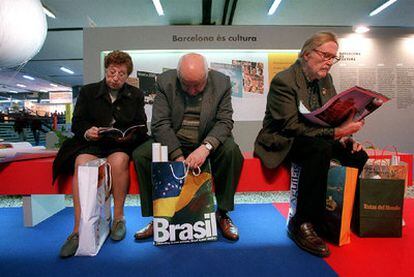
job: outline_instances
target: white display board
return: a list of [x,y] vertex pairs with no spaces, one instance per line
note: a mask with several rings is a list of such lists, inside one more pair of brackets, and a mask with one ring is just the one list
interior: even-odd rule
[[359,140],[371,142],[381,147],[394,145],[401,151],[407,151],[414,152],[414,147],[411,142],[414,131],[412,124],[414,117],[414,36],[401,37],[396,39],[377,37],[372,37],[354,34],[343,36],[340,40],[340,48],[339,52],[342,59],[338,64],[334,66],[331,72],[337,93],[355,85],[379,92],[392,99],[367,118],[365,126],[356,136]]
[[[326,30],[336,32],[340,40],[340,55],[344,59],[333,67],[331,72],[338,92],[355,85],[378,91],[393,99],[367,118],[363,130],[355,136],[362,141],[368,140],[380,147],[395,145],[401,152],[414,152],[412,140],[414,133],[411,121],[414,116],[414,28],[372,28],[369,33],[358,36],[354,35],[351,27],[256,26],[159,26],[154,27],[87,28],[84,32],[84,81],[88,83],[99,81],[103,75],[102,53],[115,49],[126,50],[132,54],[134,61],[134,74],[138,71],[145,71],[159,73],[165,68],[175,68],[179,57],[184,53],[197,52],[204,54],[210,63],[231,64],[233,59],[263,63],[264,70],[269,71],[269,55],[274,51],[296,51],[301,48],[305,40],[315,32]],[[256,136],[261,127],[264,114],[269,83],[272,78],[264,71],[264,94],[243,93],[242,97],[234,96],[233,101],[235,127],[234,131],[236,140],[244,151],[251,151]],[[145,110],[151,119],[151,108],[149,104]]]
[[[257,121],[263,119],[266,105],[266,99],[269,88],[269,63],[268,58],[269,54],[283,56],[287,54],[293,54],[294,58],[292,62],[296,59],[299,50],[273,50],[275,51],[253,50],[249,51],[243,50],[193,50],[205,56],[210,68],[220,71],[229,76],[233,85],[232,103],[234,111],[234,121]],[[149,51],[132,50],[127,52],[131,55],[133,61],[134,67],[133,71],[130,76],[130,80],[131,84],[138,86],[147,93],[146,87],[140,81],[140,74],[145,76],[161,74],[163,71],[176,68],[179,58],[190,51],[171,51],[167,50]],[[150,121],[152,114],[152,105],[147,102],[145,109],[147,116]],[[102,52],[102,59],[109,51]]]

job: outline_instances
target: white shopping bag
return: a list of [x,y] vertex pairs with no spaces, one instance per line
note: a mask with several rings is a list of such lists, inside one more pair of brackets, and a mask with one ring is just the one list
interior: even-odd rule
[[111,204],[110,193],[112,180],[110,166],[105,159],[96,159],[83,164],[78,167],[78,179],[81,213],[79,232],[79,246],[74,256],[95,256],[99,251],[108,236],[110,232],[111,212]]

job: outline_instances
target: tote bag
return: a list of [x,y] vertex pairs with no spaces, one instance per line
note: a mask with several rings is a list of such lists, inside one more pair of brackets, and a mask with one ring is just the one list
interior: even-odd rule
[[153,194],[154,234],[154,244],[157,245],[183,243],[210,241],[217,240],[217,227],[215,214],[210,163],[207,160],[201,168],[194,170],[190,170],[181,162],[152,162]]
[[404,179],[375,179],[361,178],[359,186],[356,195],[355,212],[353,222],[354,231],[361,237],[402,237],[402,220],[404,196]]

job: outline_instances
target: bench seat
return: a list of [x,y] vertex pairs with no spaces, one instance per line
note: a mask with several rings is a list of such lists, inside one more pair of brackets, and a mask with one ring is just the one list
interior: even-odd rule
[[[63,176],[58,179],[56,183],[52,187],[52,164],[54,158],[49,157],[30,160],[26,160],[0,164],[0,175],[1,179],[0,191],[0,195],[21,195],[44,194],[72,194],[72,176]],[[244,154],[245,159],[237,191],[243,192],[277,191],[284,190],[288,190],[290,183],[290,169],[285,166],[281,166],[275,170],[269,170],[262,165],[259,159],[254,157],[249,152]],[[131,181],[129,189],[129,194],[139,194],[137,176],[132,161],[130,167],[130,173]]]

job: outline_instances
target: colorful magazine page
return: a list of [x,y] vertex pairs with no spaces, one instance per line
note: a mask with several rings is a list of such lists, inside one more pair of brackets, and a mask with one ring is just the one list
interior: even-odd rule
[[210,68],[220,72],[228,76],[230,79],[232,87],[232,96],[238,97],[242,97],[243,95],[243,86],[242,67],[239,65],[228,64],[220,63],[210,63]]
[[264,64],[261,62],[246,61],[236,60],[232,60],[232,65],[239,65],[242,67],[243,89],[243,93],[264,94]]
[[300,102],[299,111],[304,117],[313,123],[327,127],[336,127],[342,124],[350,115],[355,110],[355,114],[353,120],[358,121],[363,119],[377,109],[384,103],[390,100],[389,98],[379,93],[356,86],[353,87],[333,97],[324,105],[322,107],[311,112],[306,108],[304,104]]

